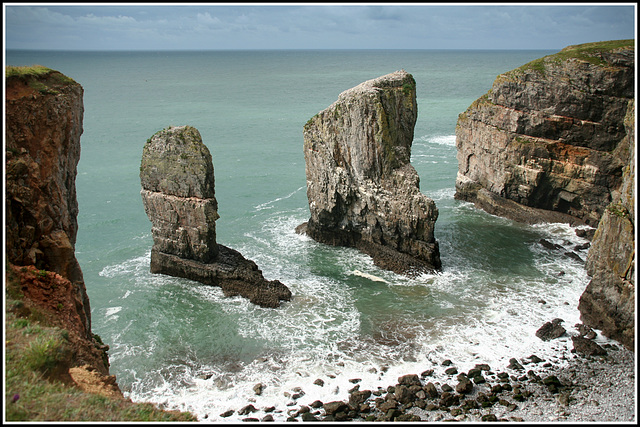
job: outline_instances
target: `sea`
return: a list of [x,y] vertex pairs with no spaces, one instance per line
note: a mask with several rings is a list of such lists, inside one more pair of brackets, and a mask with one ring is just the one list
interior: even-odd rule
[[[563,246],[567,252],[586,242],[570,225],[553,223],[527,225],[491,215],[454,198],[457,167],[455,128],[458,115],[489,90],[498,75],[556,51],[524,50],[310,50],[174,51],[24,51],[6,50],[6,65],[45,65],[74,79],[84,87],[84,127],[76,181],[79,209],[76,251],[90,299],[93,331],[109,346],[110,369],[127,398],[152,402],[163,408],[190,411],[204,422],[236,422],[247,417],[263,418],[270,407],[275,421],[285,421],[291,411],[314,401],[347,400],[352,388],[375,390],[396,384],[399,376],[434,370],[431,382],[455,384],[441,363],[449,358],[461,373],[483,362],[496,371],[505,370],[511,357],[524,361],[533,354],[559,367],[568,362],[569,336],[546,342],[534,335],[544,323],[560,317],[569,333],[580,320],[577,303],[589,279],[583,262],[542,246],[541,238]],[[296,233],[294,228],[309,219],[302,129],[307,120],[334,102],[340,93],[367,80],[403,69],[416,79],[418,111],[411,160],[420,177],[420,190],[435,201],[439,214],[435,229],[443,266],[440,272],[409,278],[376,268],[370,258],[354,249],[328,246]],[[143,146],[149,137],[165,127],[184,125],[195,126],[212,154],[220,219],[216,222],[217,240],[256,262],[268,280],[278,279],[290,288],[294,297],[277,309],[260,308],[241,297],[225,297],[219,288],[150,272],[151,225],[142,205],[139,171]],[[250,403],[259,411],[239,416],[238,410]],[[587,250],[576,251],[584,261]],[[253,387],[264,385],[259,396]]]

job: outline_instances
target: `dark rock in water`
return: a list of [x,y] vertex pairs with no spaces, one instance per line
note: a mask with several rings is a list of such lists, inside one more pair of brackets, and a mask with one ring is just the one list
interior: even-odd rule
[[319,386],[322,387],[324,386],[324,382],[323,380],[318,378],[314,382],[314,384]]
[[528,359],[532,362],[530,363],[535,363],[535,364],[539,363],[543,361],[543,359],[541,359],[537,356],[536,355],[532,355],[528,357],[530,358]]
[[419,175],[410,163],[411,149],[417,113],[415,81],[406,71],[398,71],[363,83],[340,94],[336,102],[310,119],[304,127],[304,148],[307,182],[307,193],[311,216],[308,222],[295,229],[322,243],[356,248],[372,257],[375,264],[382,268],[409,275],[424,271],[440,270],[441,266],[438,244],[433,234],[438,212],[434,202],[419,191]]
[[511,358],[509,362],[508,368],[511,369],[518,370],[522,370],[524,369],[522,365],[518,362],[518,360],[514,358]]
[[399,385],[396,389],[394,394],[395,396],[395,400],[402,404],[407,404],[415,400],[415,395],[407,386],[403,385]]
[[575,232],[576,236],[580,237],[585,238],[590,241],[593,239],[596,229],[594,228],[579,228],[575,230]]
[[576,245],[574,248],[574,251],[578,251],[585,250],[589,249],[590,245],[590,243],[588,242],[580,245]]
[[418,375],[413,374],[409,374],[398,378],[398,384],[409,386],[416,385],[421,386],[421,382],[418,376]]
[[233,410],[229,410],[222,413],[221,412],[220,417],[225,418],[226,418],[234,414],[236,412]]
[[458,373],[458,372],[457,368],[453,367],[451,367],[445,370],[445,374],[450,375],[454,375]]
[[572,251],[567,251],[569,252],[565,252],[564,255],[575,260],[582,262],[584,262],[584,260],[576,253]]
[[341,401],[334,401],[332,402],[324,403],[323,406],[326,415],[334,415],[339,412],[344,412],[349,410],[348,406],[345,402]]
[[318,417],[317,419],[313,414],[306,412],[308,413],[303,413],[301,416],[302,421],[309,421],[313,422],[315,421],[319,421]]
[[560,319],[555,319],[550,322],[546,322],[543,326],[536,331],[536,336],[544,341],[548,341],[563,336],[566,332],[565,328],[561,326],[562,320]]
[[449,392],[443,392],[441,396],[440,397],[439,405],[444,407],[448,407],[453,406],[459,404],[459,395],[453,394]]
[[574,350],[578,353],[589,356],[606,355],[607,351],[599,345],[593,341],[579,336],[571,336],[574,348]]
[[238,411],[238,414],[241,415],[246,415],[250,413],[256,412],[257,410],[253,405],[249,404],[250,405],[247,405]]
[[369,390],[365,390],[361,391],[354,391],[354,392],[350,394],[349,401],[349,405],[354,408],[357,408],[365,402],[371,396],[372,392]]
[[214,188],[214,172],[211,154],[203,143],[197,129],[187,126],[166,128],[152,136],[144,146],[140,172],[142,188],[141,193],[145,210],[152,224],[153,245],[151,253],[151,272],[185,278],[206,284],[221,287],[226,297],[239,295],[249,299],[252,303],[265,307],[278,307],[281,301],[290,301],[292,292],[278,280],[269,281],[265,279],[255,263],[246,259],[238,252],[217,243],[215,221],[219,218]]
[[460,378],[459,383],[457,384],[455,389],[457,393],[462,394],[467,394],[471,392],[473,388],[473,383],[467,378],[462,377],[464,378]]
[[424,390],[429,397],[432,398],[436,398],[440,395],[439,394],[435,386],[432,382],[430,382],[425,385]]
[[551,250],[559,250],[564,248],[561,245],[553,243],[545,239],[540,239],[539,243],[544,247]]
[[421,373],[421,377],[433,376],[434,370],[433,369],[429,369],[427,370],[426,370]]

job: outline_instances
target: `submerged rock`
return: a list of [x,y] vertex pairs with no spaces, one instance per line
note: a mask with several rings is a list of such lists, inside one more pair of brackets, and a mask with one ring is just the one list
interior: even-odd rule
[[152,136],[144,146],[140,172],[142,188],[141,194],[145,210],[152,224],[153,245],[151,253],[151,272],[186,278],[210,285],[221,287],[226,296],[243,296],[255,304],[265,307],[278,307],[282,300],[287,301],[291,299],[291,291],[278,280],[269,281],[265,279],[255,263],[246,259],[238,252],[216,242],[215,221],[219,218],[214,186],[214,172],[211,154],[204,144],[197,129],[187,126],[166,128]]
[[433,201],[419,191],[419,175],[410,163],[411,148],[417,113],[415,81],[406,71],[398,71],[363,83],[340,94],[336,102],[310,119],[304,127],[304,148],[307,182],[307,193],[311,217],[308,222],[298,227],[297,231],[308,235],[319,242],[334,245],[354,247],[370,255],[379,267],[405,274],[417,271],[429,271],[441,268],[438,244],[434,236],[434,227],[438,212]]

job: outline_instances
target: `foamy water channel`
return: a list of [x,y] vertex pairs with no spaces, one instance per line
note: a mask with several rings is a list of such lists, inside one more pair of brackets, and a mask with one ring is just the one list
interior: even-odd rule
[[[306,209],[270,213],[262,227],[245,233],[245,244],[236,248],[259,265],[267,278],[277,278],[290,286],[295,298],[278,309],[262,309],[241,298],[225,298],[219,289],[176,278],[149,274],[149,254],[104,269],[100,274],[113,280],[123,277],[136,280],[135,291],[128,291],[103,312],[107,323],[122,331],[113,338],[110,356],[126,395],[135,401],[151,401],[166,408],[194,412],[202,422],[237,421],[249,416],[262,419],[266,408],[275,407],[274,420],[285,421],[289,411],[316,401],[348,400],[349,392],[357,383],[361,390],[374,390],[396,384],[398,376],[433,369],[435,377],[429,381],[453,383],[440,364],[447,358],[462,372],[479,363],[487,363],[495,370],[505,369],[511,357],[524,358],[533,354],[555,363],[563,363],[558,354],[570,346],[570,337],[544,343],[533,335],[542,324],[559,316],[569,331],[579,321],[578,300],[588,281],[583,263],[543,247],[538,241],[544,238],[569,250],[587,241],[577,236],[574,228],[564,224],[522,225],[478,211],[469,204],[453,200],[453,189],[437,192],[438,204],[444,223],[438,232],[444,271],[410,279],[376,268],[369,257],[351,249],[326,247],[294,232],[295,226],[307,219]],[[142,308],[130,302],[136,293],[146,300],[150,291],[155,300]],[[243,417],[236,412],[249,403],[260,411]],[[256,205],[255,215],[260,215],[269,204]],[[264,386],[260,396],[253,389],[258,383]],[[230,417],[220,417],[227,410],[236,410]],[[494,257],[504,258],[503,264],[496,264]]]

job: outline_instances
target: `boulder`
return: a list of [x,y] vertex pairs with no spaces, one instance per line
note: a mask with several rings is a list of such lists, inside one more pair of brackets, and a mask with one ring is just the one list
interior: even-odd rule
[[145,210],[152,224],[153,246],[151,252],[151,272],[185,278],[221,288],[226,296],[243,296],[259,306],[272,308],[279,307],[281,301],[290,301],[291,291],[278,280],[266,280],[254,262],[246,259],[239,252],[216,242],[215,221],[219,218],[215,196],[214,173],[212,157],[208,149],[203,143],[199,131],[189,126],[167,128],[154,134],[144,146],[140,170],[140,176],[142,187],[141,194]]
[[548,341],[563,336],[566,332],[565,328],[561,326],[562,320],[556,318],[551,321],[546,323],[536,331],[536,336],[544,341]]
[[415,79],[406,71],[398,71],[363,83],[340,94],[336,102],[310,119],[304,127],[304,148],[307,182],[307,193],[311,216],[308,222],[298,227],[297,231],[325,244],[354,247],[372,256],[375,264],[382,268],[408,275],[441,269],[438,244],[433,234],[438,212],[434,202],[420,192],[418,174],[410,163],[411,149],[417,113]]
[[593,341],[589,339],[583,337],[577,336],[572,336],[572,340],[574,349],[577,353],[588,356],[606,355],[607,351],[599,345]]

